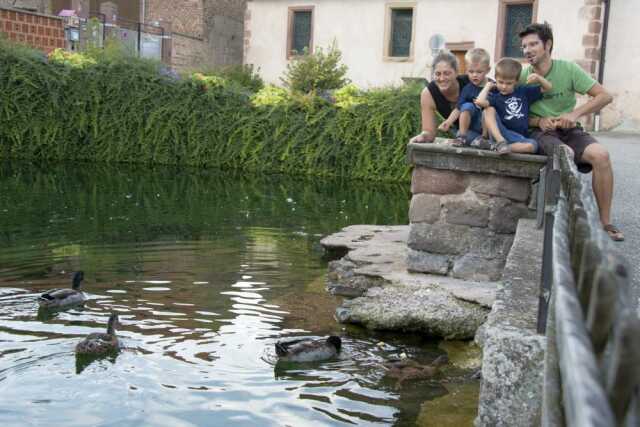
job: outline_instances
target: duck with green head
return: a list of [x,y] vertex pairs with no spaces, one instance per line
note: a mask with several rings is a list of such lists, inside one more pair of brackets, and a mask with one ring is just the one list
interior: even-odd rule
[[48,309],[60,309],[76,305],[83,304],[87,299],[83,292],[79,289],[84,278],[84,275],[82,271],[74,272],[72,283],[72,287],[69,289],[57,289],[48,291],[39,296],[38,303],[41,308]]
[[116,333],[116,328],[119,324],[117,314],[112,313],[109,318],[106,333],[91,333],[82,341],[78,343],[75,350],[77,355],[102,355],[116,352],[121,348]]

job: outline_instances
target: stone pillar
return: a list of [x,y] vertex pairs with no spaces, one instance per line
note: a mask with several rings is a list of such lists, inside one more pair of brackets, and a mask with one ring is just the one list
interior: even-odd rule
[[116,24],[118,15],[118,5],[113,2],[106,2],[100,4],[100,13],[104,14],[106,23],[111,24]]
[[71,3],[71,9],[75,10],[78,17],[85,19],[89,18],[90,7],[90,3],[89,0],[72,0]]
[[499,280],[509,251],[512,244],[518,220],[531,215],[528,204],[531,193],[531,179],[537,177],[546,157],[512,154],[502,158],[496,153],[466,148],[455,148],[441,143],[431,144],[409,144],[409,161],[415,166],[411,185],[412,197],[409,214],[410,229],[407,265],[410,271],[452,276],[461,279],[487,281]]

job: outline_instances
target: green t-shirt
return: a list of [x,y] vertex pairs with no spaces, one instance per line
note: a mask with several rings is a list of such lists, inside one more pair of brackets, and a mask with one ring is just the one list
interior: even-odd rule
[[[552,60],[552,66],[548,73],[544,76],[552,85],[552,90],[543,94],[543,98],[539,101],[534,103],[530,106],[530,115],[540,117],[556,117],[574,110],[576,103],[576,93],[583,94],[587,93],[597,82],[579,66],[573,62],[562,60]],[[525,83],[528,76],[532,71],[532,67],[530,65],[521,72],[520,83]]]

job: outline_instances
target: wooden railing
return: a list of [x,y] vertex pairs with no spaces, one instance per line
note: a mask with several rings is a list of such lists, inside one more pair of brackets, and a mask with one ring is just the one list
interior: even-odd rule
[[627,265],[602,228],[591,188],[580,176],[566,148],[558,148],[550,158],[541,175],[538,203],[539,222],[544,224],[544,247],[538,325],[538,331],[547,335],[547,346],[541,426],[640,426],[640,324],[630,290]]

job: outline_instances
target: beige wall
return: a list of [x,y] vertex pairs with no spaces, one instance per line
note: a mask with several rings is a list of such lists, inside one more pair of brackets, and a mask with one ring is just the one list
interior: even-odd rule
[[[500,0],[300,0],[248,0],[245,21],[245,41],[244,62],[258,66],[265,81],[278,84],[287,64],[286,53],[288,6],[314,5],[314,46],[328,46],[335,37],[343,54],[343,62],[349,67],[348,77],[360,87],[399,85],[402,77],[428,76],[431,57],[428,41],[433,34],[440,33],[449,43],[474,42],[475,47],[483,47],[493,55],[496,49],[496,37]],[[640,17],[640,0],[612,1],[604,84],[615,96],[614,104],[603,112],[601,127],[608,129],[618,125],[640,131],[640,79],[629,81],[628,74],[640,66],[640,45],[632,35]],[[575,61],[597,75],[598,46],[587,40],[593,36],[592,25],[603,18],[599,4],[602,0],[538,0],[537,21],[548,21],[554,28],[555,43],[553,57]],[[414,59],[406,62],[390,62],[383,59],[384,35],[386,4],[403,2],[416,5],[415,18]]]
[[637,35],[637,28],[640,16],[640,2],[636,0],[627,1],[611,1],[610,23],[606,51],[603,85],[614,95],[614,103],[602,112],[602,124],[604,128],[615,128],[619,130],[640,130],[640,80],[637,76],[637,72],[640,68],[640,46]]
[[[260,66],[263,77],[268,81],[277,83],[286,66],[287,8],[291,6],[314,5],[314,46],[327,46],[334,37],[343,53],[344,62],[349,68],[349,76],[358,86],[377,86],[401,83],[401,77],[413,77],[424,76],[428,71],[431,54],[428,44],[429,37],[437,33],[442,34],[447,42],[474,42],[476,47],[484,47],[493,55],[495,51],[499,0],[401,0],[392,2],[384,0],[303,0],[299,1],[281,0],[256,0],[248,2],[249,18],[248,22],[249,40],[245,55],[245,61]],[[539,0],[538,20],[546,20],[553,24],[556,38],[555,56],[573,60],[582,59],[584,52],[582,38],[588,24],[588,18],[579,12],[584,5],[584,0],[565,0],[560,8],[556,0]],[[416,4],[414,60],[406,62],[383,62],[385,4],[402,3]]]
[[[441,33],[448,42],[475,41],[477,46],[489,47],[491,52],[495,43],[495,23],[497,19],[497,2],[489,0],[465,1],[452,0],[410,1],[406,3],[416,3],[414,60],[406,62],[383,62],[385,10],[386,0],[351,0],[296,1],[260,0],[248,2],[249,21],[246,30],[250,31],[249,42],[245,54],[245,62],[259,66],[266,81],[277,83],[286,66],[287,19],[289,6],[314,5],[314,46],[328,46],[335,37],[343,54],[343,60],[349,69],[349,78],[359,86],[377,86],[401,83],[401,77],[424,76],[431,56],[427,41],[434,33]],[[468,24],[453,26],[446,24],[440,15],[458,16],[467,12],[472,16],[482,16],[483,20],[469,20]]]

